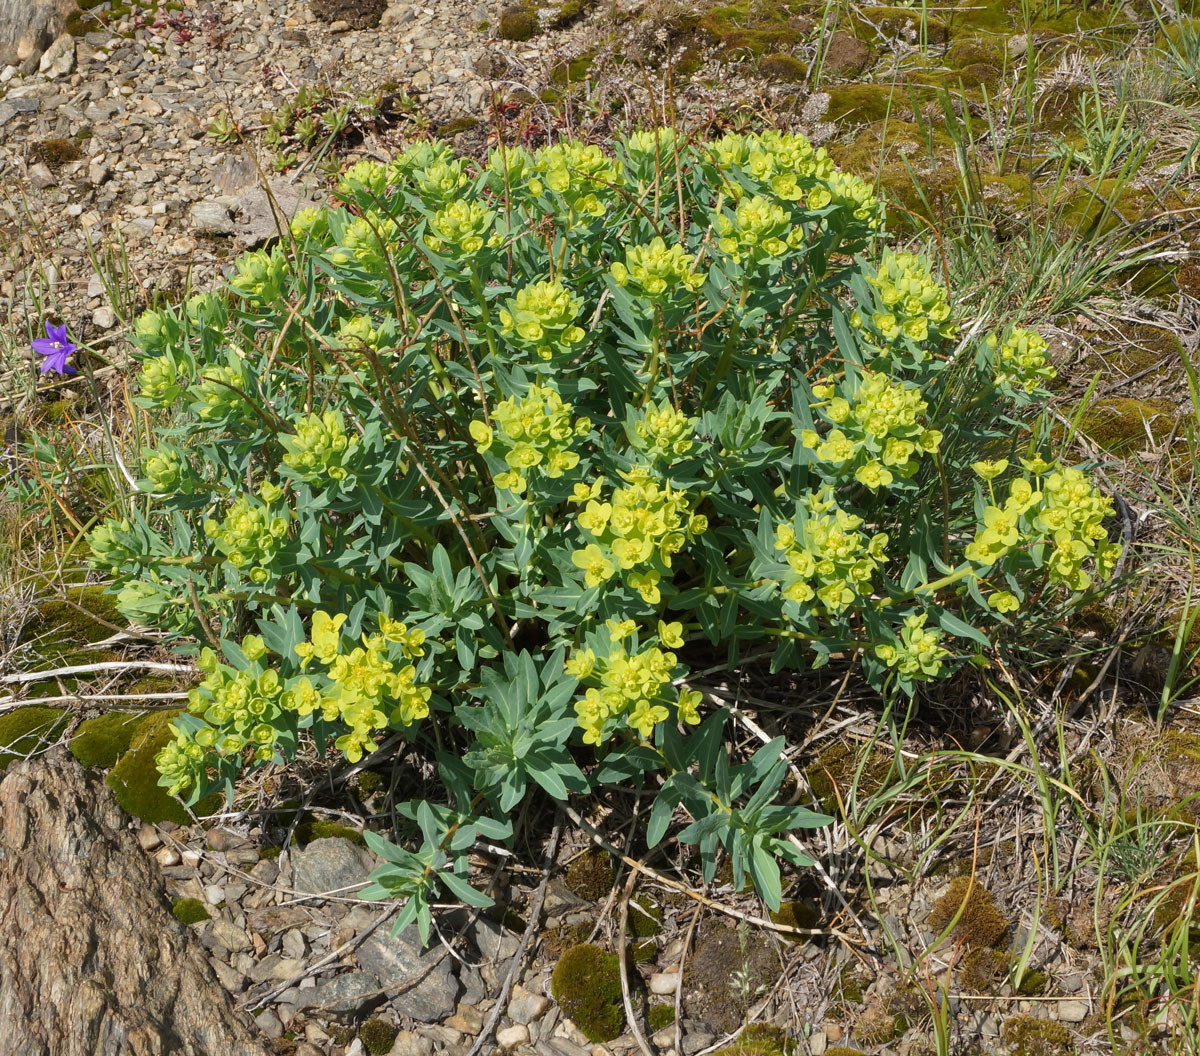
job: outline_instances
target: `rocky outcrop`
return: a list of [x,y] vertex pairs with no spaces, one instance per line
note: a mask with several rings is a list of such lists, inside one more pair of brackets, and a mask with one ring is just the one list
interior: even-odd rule
[[140,846],[103,778],[84,770],[62,747],[31,761],[12,763],[0,784],[0,1035],[2,1051],[31,1056],[168,1056],[267,1056],[271,1049],[217,981],[201,946],[172,915],[156,867]]
[[74,0],[0,0],[0,67],[10,64],[23,63],[32,57],[36,59],[62,32],[68,15],[75,9]]

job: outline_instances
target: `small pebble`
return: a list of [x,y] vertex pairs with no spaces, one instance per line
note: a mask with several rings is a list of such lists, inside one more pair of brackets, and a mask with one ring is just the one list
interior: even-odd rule
[[160,867],[167,867],[179,864],[180,860],[180,855],[172,846],[162,846],[154,855],[156,861]]
[[529,1030],[525,1024],[515,1024],[497,1031],[496,1036],[497,1045],[507,1050],[529,1042]]

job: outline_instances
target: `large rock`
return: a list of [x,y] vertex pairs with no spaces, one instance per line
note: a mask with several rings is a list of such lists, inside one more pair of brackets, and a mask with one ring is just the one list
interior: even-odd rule
[[438,943],[430,950],[422,950],[416,927],[411,925],[393,938],[385,928],[369,936],[358,948],[355,957],[360,967],[376,976],[383,987],[389,988],[392,1007],[399,1013],[421,1022],[438,1022],[455,1012],[459,983],[452,970],[452,960]]
[[339,897],[354,897],[356,888],[362,886],[378,863],[370,852],[346,839],[337,837],[315,839],[303,848],[291,852],[293,886],[297,891],[312,894],[333,894]]
[[39,56],[63,31],[67,17],[76,7],[75,0],[0,0],[0,66],[14,61],[23,63],[32,56]]
[[12,763],[0,784],[0,1038],[2,1051],[27,1056],[139,1056],[156,1053],[184,1056],[269,1056],[270,1048],[215,978],[202,946],[172,915],[157,869],[142,848],[102,777],[84,770],[62,747],[33,760]]
[[246,248],[254,249],[280,236],[297,212],[307,207],[320,205],[319,195],[308,184],[294,185],[284,180],[269,180],[270,194],[261,187],[253,187],[241,196],[236,205],[237,222],[236,234],[238,239]]

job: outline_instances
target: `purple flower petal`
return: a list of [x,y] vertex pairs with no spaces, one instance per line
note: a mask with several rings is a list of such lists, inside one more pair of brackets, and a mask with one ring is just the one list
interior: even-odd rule
[[61,344],[69,344],[66,331],[66,323],[56,327],[46,320],[45,325],[45,329],[49,340]]
[[66,364],[67,357],[76,351],[77,346],[68,339],[66,323],[56,327],[47,320],[45,326],[47,337],[35,339],[31,342],[34,352],[45,358],[38,369],[42,375],[52,371],[63,375],[76,374],[76,369]]

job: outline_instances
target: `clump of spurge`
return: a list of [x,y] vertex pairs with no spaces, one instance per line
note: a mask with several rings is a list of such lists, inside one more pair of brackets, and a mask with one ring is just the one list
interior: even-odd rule
[[775,671],[851,657],[879,690],[907,692],[987,657],[1014,627],[1109,576],[1118,552],[1103,527],[1111,508],[1088,479],[1014,422],[1051,372],[1044,341],[1019,329],[980,340],[974,355],[957,348],[949,297],[923,258],[881,250],[882,211],[865,182],[840,173],[801,136],[771,132],[689,143],[669,131],[644,131],[604,149],[567,140],[536,151],[501,147],[482,166],[422,141],[388,165],[360,162],[342,176],[339,208],[300,212],[284,245],[244,256],[225,290],[140,319],[140,403],[161,415],[163,443],[144,457],[144,512],[92,532],[94,562],[114,573],[122,609],[134,619],[205,640],[202,681],[159,761],[163,784],[194,802],[247,767],[287,761],[303,736],[358,762],[393,733],[436,765],[444,791],[401,807],[423,833],[412,851],[366,835],[386,861],[370,893],[410,899],[400,921],[427,924],[433,894],[481,901],[466,881],[465,853],[477,836],[508,840],[513,809],[536,787],[558,800],[600,785],[662,775],[646,835],[656,844],[681,806],[694,820],[676,836],[700,846],[710,872],[717,844],[777,909],[781,861],[807,863],[785,834],[824,818],[774,801],[785,772],[777,739],[749,759],[728,758],[721,740],[727,717],[689,681],[689,646],[704,640],[737,658],[769,651]]

